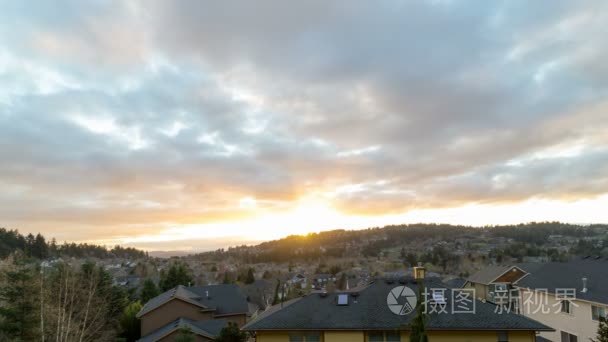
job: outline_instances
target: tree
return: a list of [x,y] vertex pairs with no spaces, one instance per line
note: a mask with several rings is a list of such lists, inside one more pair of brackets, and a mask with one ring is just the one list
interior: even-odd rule
[[245,284],[251,284],[256,281],[255,280],[254,272],[253,268],[249,268],[247,274],[245,281]]
[[229,284],[233,283],[232,279],[229,272],[225,270],[224,275],[222,282],[224,284]]
[[19,341],[26,341],[35,340],[40,333],[39,324],[39,291],[36,285],[35,270],[21,259],[17,257],[14,263],[1,273],[3,280],[0,287],[0,302],[3,304],[0,307],[0,336],[4,335],[7,339],[13,339]]
[[40,259],[44,259],[48,257],[49,255],[49,248],[46,242],[44,237],[39,233],[35,236],[34,240],[33,245],[31,249],[32,256]]
[[229,321],[228,325],[221,330],[219,335],[216,339],[217,342],[245,342],[247,338],[246,333],[242,332],[239,328],[236,323],[230,322]]
[[151,299],[159,295],[160,293],[159,289],[158,288],[154,282],[150,279],[146,279],[143,284],[140,296],[141,302],[145,304],[146,303]]
[[427,298],[424,298],[424,285],[420,283],[419,287],[418,300],[416,306],[416,315],[413,319],[410,327],[411,331],[410,336],[410,342],[428,342],[428,337],[426,333],[426,316],[424,312],[424,302]]
[[140,302],[136,301],[128,305],[123,311],[123,313],[120,319],[121,335],[127,342],[133,342],[137,341],[140,337],[140,323],[136,315],[141,310],[142,306]]
[[335,276],[338,273],[342,270],[341,266],[337,265],[332,265],[329,270],[329,273]]
[[281,286],[280,280],[277,279],[277,284],[275,289],[274,298],[272,304],[272,305],[276,305],[280,303],[279,293],[280,289],[280,284]]
[[342,274],[339,280],[338,279],[337,288],[340,290],[345,290],[348,280],[346,274],[347,273],[342,273]]
[[188,286],[193,283],[193,279],[191,274],[187,267],[184,263],[180,262],[175,262],[169,269],[167,273],[162,273],[159,285],[162,291],[166,291],[175,287],[179,285]]
[[607,318],[601,317],[600,316],[598,329],[597,333],[597,337],[595,339],[591,339],[592,342],[608,342],[608,322]]
[[113,340],[116,336],[119,319],[128,303],[125,291],[112,285],[111,276],[101,268],[92,263],[85,263],[79,268],[66,264],[60,263],[53,269],[49,271],[49,275],[45,279],[46,284],[44,296],[46,305],[44,311],[44,333],[46,341],[104,341]]
[[178,330],[178,336],[173,340],[176,342],[195,342],[195,337],[192,331],[188,328],[183,327]]

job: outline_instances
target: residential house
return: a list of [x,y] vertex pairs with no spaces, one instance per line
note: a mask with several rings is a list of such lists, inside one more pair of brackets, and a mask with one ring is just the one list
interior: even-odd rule
[[222,328],[230,322],[236,323],[239,327],[244,325],[250,315],[250,308],[245,296],[237,286],[232,284],[223,284],[220,285],[196,286],[192,287],[178,286],[148,301],[137,315],[141,322],[141,341],[149,342],[164,341],[173,341],[180,328],[187,328],[196,334],[196,341],[209,341],[214,339]]
[[542,332],[541,336],[551,341],[572,342],[586,342],[595,337],[598,327],[599,317],[607,317],[608,307],[608,259],[587,259],[564,262],[556,262],[537,264],[525,264],[519,265],[529,273],[516,283],[520,291],[521,313],[556,329],[554,332]]
[[326,287],[329,283],[337,281],[335,275],[329,274],[315,274],[312,279],[312,286],[316,289],[321,289]]
[[513,284],[526,275],[528,272],[517,266],[488,266],[469,277],[465,283],[464,288],[474,288],[477,299],[507,306],[515,311],[518,310],[517,299],[518,293]]
[[553,330],[547,326],[526,317],[505,311],[497,312],[497,306],[490,303],[478,301],[471,297],[466,312],[454,311],[463,294],[471,292],[461,289],[455,290],[444,288],[438,278],[410,278],[376,280],[364,287],[336,293],[314,293],[273,306],[245,325],[242,329],[253,334],[257,342],[310,342],[314,341],[333,342],[387,342],[408,341],[413,319],[416,315],[416,293],[419,285],[423,284],[428,289],[432,289],[432,297],[426,295],[420,298],[432,298],[423,302],[442,306],[445,310],[427,310],[426,329],[430,342],[449,341],[464,341],[534,342],[537,332]]
[[287,281],[290,285],[295,286],[297,286],[303,289],[307,287],[307,277],[300,273],[298,273],[294,275]]

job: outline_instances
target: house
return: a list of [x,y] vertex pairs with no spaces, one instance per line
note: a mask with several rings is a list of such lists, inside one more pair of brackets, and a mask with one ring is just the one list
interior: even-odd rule
[[230,322],[236,323],[240,327],[245,324],[250,314],[250,308],[245,296],[237,286],[232,284],[224,284],[220,285],[196,286],[191,287],[179,286],[163,293],[147,302],[137,315],[141,322],[141,341],[149,342],[164,341],[173,341],[180,328],[187,328],[196,334],[197,341],[209,341],[214,339],[222,328]]
[[489,266],[468,277],[463,288],[474,288],[477,299],[491,302],[491,303],[504,305],[514,310],[518,310],[517,300],[518,292],[513,285],[528,273],[518,266]]
[[113,280],[113,284],[116,285],[125,287],[130,288],[138,288],[140,285],[141,281],[141,277],[134,275],[127,275],[129,276],[118,277]]
[[307,277],[300,273],[298,273],[294,275],[288,281],[289,284],[292,285],[297,285],[301,288],[303,289],[307,287]]
[[202,341],[213,341],[219,334],[222,329],[227,325],[227,321],[222,319],[212,320],[196,321],[184,318],[180,318],[166,325],[139,339],[138,342],[146,342],[169,341],[173,342],[179,335],[181,329],[186,329],[193,333],[197,342]]
[[337,280],[336,279],[335,275],[329,274],[315,274],[312,279],[312,286],[316,289],[320,289],[325,288],[330,282],[334,282]]
[[254,303],[260,308],[264,310],[271,305],[275,295],[276,283],[265,279],[256,279],[252,284],[248,284],[243,286],[242,290],[247,297],[248,301]]
[[[532,319],[506,311],[497,312],[494,304],[478,301],[471,297],[468,302],[466,313],[456,310],[468,291],[463,289],[455,290],[445,288],[438,278],[406,278],[377,280],[363,287],[335,293],[314,293],[273,306],[245,325],[242,329],[253,334],[257,342],[280,342],[303,341],[343,342],[408,341],[411,328],[411,323],[416,315],[417,289],[422,283],[431,293],[427,293],[422,297],[427,311],[426,329],[430,342],[441,341],[495,341],[504,342],[509,341],[534,342],[538,331],[551,331],[552,329]],[[441,308],[434,311],[427,309],[430,303]]]
[[519,266],[527,271],[527,275],[517,282],[516,286],[520,289],[520,304],[522,314],[556,329],[554,332],[542,332],[541,336],[551,341],[572,342],[586,342],[591,338],[595,338],[598,327],[599,317],[606,317],[608,310],[608,260],[588,258],[566,262],[556,262],[536,264],[523,264]]

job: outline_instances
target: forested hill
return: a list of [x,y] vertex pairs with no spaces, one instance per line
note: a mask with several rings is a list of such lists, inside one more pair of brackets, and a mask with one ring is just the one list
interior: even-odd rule
[[[447,252],[451,252],[457,248],[465,253],[485,250],[497,255],[502,254],[516,258],[526,256],[546,256],[552,253],[562,253],[559,257],[567,257],[571,254],[579,254],[589,253],[598,255],[608,253],[608,225],[603,224],[583,225],[568,224],[557,222],[544,222],[513,225],[477,227],[439,224],[420,224],[396,225],[360,230],[336,230],[305,235],[293,235],[282,239],[262,243],[255,246],[242,246],[202,253],[196,256],[205,259],[220,259],[231,256],[239,258],[247,262],[284,262],[294,260],[309,260],[327,257],[347,257],[351,255],[376,256],[386,250],[405,247],[404,253],[424,254],[439,245],[449,246]],[[567,248],[556,248],[556,246],[567,246]],[[550,238],[555,242],[549,243]]]
[[117,246],[109,249],[104,246],[82,243],[77,244],[65,242],[59,245],[53,238],[49,243],[40,233],[36,235],[31,234],[25,235],[20,234],[17,230],[8,230],[4,228],[0,228],[0,259],[4,258],[15,251],[20,250],[24,252],[28,256],[41,259],[64,256],[67,257],[75,257],[79,258],[84,257],[109,258],[115,257],[124,258],[136,258],[145,257],[146,253],[140,250],[134,248]]

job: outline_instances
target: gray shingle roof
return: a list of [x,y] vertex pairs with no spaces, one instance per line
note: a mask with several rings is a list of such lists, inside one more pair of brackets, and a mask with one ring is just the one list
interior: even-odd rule
[[231,284],[222,284],[220,285],[214,285],[186,287],[180,285],[163,293],[147,302],[142,309],[137,315],[138,318],[157,308],[170,300],[177,298],[197,306],[204,310],[214,311],[215,316],[222,315],[248,313],[249,310],[247,300],[237,285]]
[[[555,293],[555,289],[577,289],[576,298],[606,304],[608,304],[608,261],[602,259],[596,260],[593,259],[589,260],[577,260],[566,262],[557,262],[530,264],[518,264],[517,266],[530,273],[517,282],[516,286],[533,289],[546,289],[551,293]],[[587,293],[581,292],[583,285],[582,278],[587,278]]]
[[[417,292],[417,285],[411,280],[406,280],[403,285],[399,282],[391,283],[378,280],[359,292],[356,298],[351,295],[349,299],[349,305],[341,306],[336,305],[338,293],[328,294],[324,297],[318,293],[314,293],[283,304],[282,308],[278,305],[271,308],[243,327],[246,331],[269,330],[389,330],[396,329],[407,330],[410,322],[415,317],[415,312],[403,316],[395,314],[390,310],[387,304],[387,297],[391,290],[398,286],[407,286]],[[476,313],[460,314],[444,313],[439,314],[435,313],[429,314],[428,330],[532,330],[539,331],[552,329],[540,323],[520,315],[509,313],[495,313],[496,305],[476,301]],[[437,280],[426,279],[426,288],[446,288]],[[451,301],[452,291],[459,291],[446,289],[445,295],[449,305]]]
[[513,267],[514,266],[487,266],[469,277],[467,280],[470,282],[475,283],[488,285],[490,283]]
[[466,284],[467,280],[463,278],[455,278],[445,281],[446,286],[449,288],[451,288],[456,289],[461,288]]
[[160,328],[138,340],[138,342],[155,342],[181,328],[187,328],[195,334],[213,339],[217,337],[222,329],[229,324],[227,320],[220,319],[216,320],[195,321],[185,318],[180,318]]

